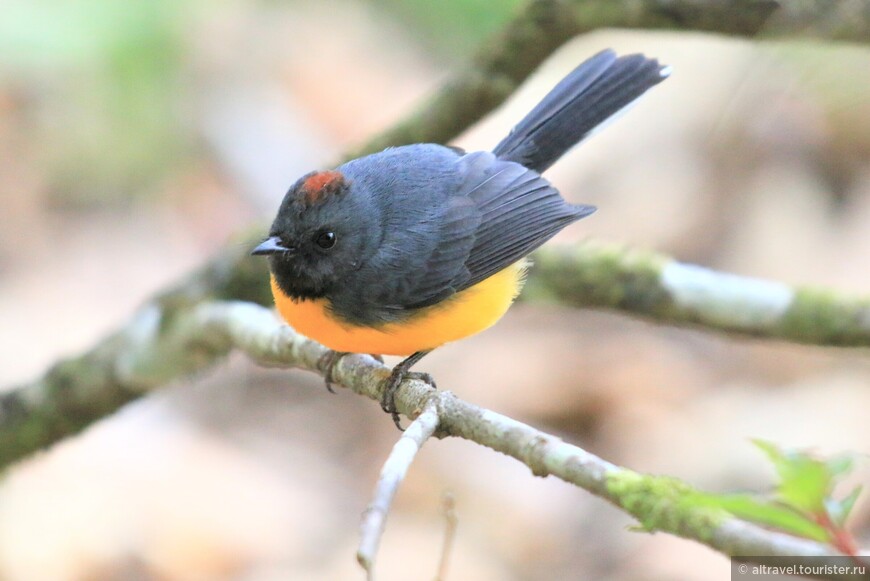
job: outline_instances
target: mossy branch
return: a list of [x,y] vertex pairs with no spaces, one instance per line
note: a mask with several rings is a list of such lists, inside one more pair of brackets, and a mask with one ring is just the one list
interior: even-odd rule
[[[625,312],[668,324],[690,326],[748,336],[777,338],[799,343],[859,347],[870,346],[870,299],[845,297],[829,290],[792,288],[780,283],[742,277],[682,263],[661,254],[591,240],[575,247],[538,251],[522,300],[548,302],[577,307],[604,308]],[[205,336],[196,342],[150,349],[139,354],[143,334],[150,337],[155,328],[172,328],[177,318],[185,318],[203,300],[224,300],[240,296],[253,303],[271,304],[264,261],[249,258],[246,246],[234,243],[217,259],[146,305],[127,325],[83,355],[56,364],[39,381],[0,392],[0,466],[4,466],[76,432],[150,390],[219,361],[226,349],[217,337]],[[142,364],[150,356],[155,364]]]
[[754,337],[775,338],[797,343],[828,346],[855,347],[870,347],[870,299],[848,296],[824,288],[791,287],[782,283],[725,273],[677,261],[663,254],[595,241],[589,241],[574,247],[548,248],[536,254],[534,266],[522,298],[529,301],[547,301],[574,307],[613,309],[641,316],[657,322]]
[[802,36],[863,43],[870,41],[870,4],[865,0],[617,0],[607,2],[597,0],[566,0],[575,18],[576,34],[602,28],[624,28],[685,31],[691,30],[737,36],[791,37]]
[[445,143],[502,103],[551,54],[569,40],[581,34],[609,28],[686,31],[698,31],[745,37],[786,37],[803,36],[864,43],[870,42],[870,0],[805,0],[801,1],[767,0],[530,0],[503,29],[482,46],[479,52],[469,59],[469,65],[455,74],[409,118],[346,156],[348,160],[390,146],[421,142]]

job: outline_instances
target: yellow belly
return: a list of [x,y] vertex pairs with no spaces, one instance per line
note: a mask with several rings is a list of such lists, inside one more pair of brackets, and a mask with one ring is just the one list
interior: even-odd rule
[[461,292],[443,303],[426,308],[404,322],[387,324],[376,328],[352,326],[335,318],[327,309],[328,301],[324,299],[304,301],[293,301],[281,293],[273,277],[271,282],[273,294],[279,313],[298,332],[336,351],[406,356],[418,351],[429,350],[449,342],[475,334],[491,326],[503,316],[521,289],[525,271],[525,261],[520,261],[472,287]]

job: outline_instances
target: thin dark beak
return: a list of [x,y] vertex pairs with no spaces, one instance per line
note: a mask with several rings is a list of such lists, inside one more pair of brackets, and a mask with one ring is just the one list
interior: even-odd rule
[[283,245],[279,237],[274,236],[269,238],[252,250],[251,255],[266,255],[279,254],[288,252],[292,249]]

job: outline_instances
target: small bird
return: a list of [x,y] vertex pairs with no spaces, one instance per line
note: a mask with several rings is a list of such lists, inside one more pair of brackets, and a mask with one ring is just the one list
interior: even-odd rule
[[332,349],[325,364],[327,388],[336,362],[347,352],[405,356],[388,377],[381,404],[401,430],[394,393],[404,378],[415,375],[433,383],[428,375],[410,372],[410,368],[434,348],[477,333],[493,325],[505,314],[523,286],[527,255],[568,225],[596,211],[593,206],[568,204],[541,173],[603,123],[667,77],[670,69],[640,54],[620,57],[606,49],[581,64],[552,90],[492,151],[467,153],[459,148],[433,144],[416,144],[392,148],[347,162],[337,168],[305,174],[286,193],[267,237],[251,254],[268,256],[272,291],[279,314],[298,332]]

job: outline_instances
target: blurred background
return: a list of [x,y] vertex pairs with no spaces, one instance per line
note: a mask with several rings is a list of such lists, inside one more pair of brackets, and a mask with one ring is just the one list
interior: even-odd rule
[[[57,358],[79,352],[127,320],[141,302],[233,241],[234,232],[269,221],[288,185],[310,169],[326,168],[343,152],[400,119],[460,66],[482,38],[505,22],[519,1],[458,0],[106,1],[4,0],[0,30],[0,386],[35,378]],[[342,392],[332,397],[313,374],[262,369],[234,356],[207,374],[180,381],[46,452],[11,468],[0,482],[0,579],[9,581],[186,580],[248,581],[361,579],[354,557],[359,522],[382,463],[399,434],[375,403]],[[675,72],[623,118],[563,159],[548,175],[570,200],[598,205],[599,213],[562,233],[554,243],[568,244],[591,236],[661,250],[683,260],[743,274],[870,294],[870,51],[863,47],[807,42],[755,42],[697,34],[606,32],[580,37],[553,56],[506,105],[454,142],[468,149],[489,149],[557,81],[583,59],[605,47],[657,56]],[[867,453],[870,442],[870,362],[865,351],[801,347],[657,326],[618,315],[521,303],[493,330],[431,354],[422,366],[458,396],[541,427],[608,459],[638,470],[675,475],[708,490],[768,490],[773,472],[748,440],[755,437],[826,453]],[[377,566],[379,580],[433,579],[444,535],[443,494],[453,493],[459,524],[447,579],[728,580],[729,561],[702,546],[664,535],[630,533],[631,520],[603,502],[554,478],[538,479],[515,461],[463,441],[431,441],[413,466],[390,515]],[[868,502],[861,498],[852,523],[862,545],[870,543]]]

